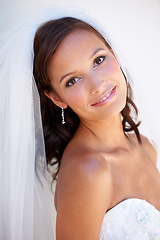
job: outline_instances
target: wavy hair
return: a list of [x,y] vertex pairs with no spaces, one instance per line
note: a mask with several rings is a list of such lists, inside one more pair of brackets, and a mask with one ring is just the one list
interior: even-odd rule
[[[58,19],[49,21],[40,26],[37,30],[34,40],[34,53],[33,74],[36,82],[40,97],[41,105],[42,122],[44,134],[46,155],[47,165],[53,166],[56,165],[57,169],[53,174],[53,181],[57,179],[57,176],[60,168],[62,155],[66,147],[79,125],[79,118],[69,106],[65,111],[65,124],[61,124],[61,109],[54,104],[44,93],[45,91],[50,92],[54,91],[51,84],[50,80],[48,76],[47,68],[50,60],[59,45],[64,38],[70,33],[74,30],[79,29],[84,29],[92,32],[96,34],[105,44],[110,50],[112,50],[111,46],[103,36],[93,27],[87,23],[81,20],[71,17],[66,17]],[[132,90],[130,85],[127,81],[125,74],[123,73],[125,77],[127,84],[127,95],[126,104],[124,108],[121,112],[123,128],[123,131],[126,132],[134,131],[137,137],[138,142],[141,143],[141,139],[138,128],[140,122],[136,123],[132,115],[133,109],[137,120],[138,114],[138,110],[132,99]]]

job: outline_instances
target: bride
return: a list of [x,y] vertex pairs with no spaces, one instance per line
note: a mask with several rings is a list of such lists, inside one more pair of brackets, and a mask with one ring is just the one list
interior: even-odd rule
[[[131,88],[127,78],[115,56],[114,51],[105,39],[96,30],[85,23],[74,18],[63,18],[58,20],[54,20],[44,24],[37,31],[34,42],[34,67],[33,71],[40,95],[42,108],[42,117],[47,158],[48,164],[54,164],[55,159],[59,166],[57,171],[58,177],[55,194],[55,205],[57,212],[56,231],[57,240],[68,239],[98,239],[104,217],[109,212],[112,216],[112,209],[118,213],[118,207],[125,205],[126,209],[125,216],[120,216],[119,222],[114,218],[117,229],[111,225],[104,226],[101,239],[120,239],[128,237],[131,239],[130,235],[125,235],[126,229],[125,222],[134,216],[138,209],[139,204],[145,207],[146,217],[150,210],[152,204],[155,208],[155,214],[160,210],[160,176],[156,166],[156,151],[147,138],[139,134],[138,127],[139,123],[135,123],[130,113],[132,107],[137,110],[131,98]],[[135,212],[131,217],[127,199],[132,201],[132,208],[136,207]],[[133,229],[128,229],[129,233],[134,235],[134,239],[138,239],[141,235],[134,233]],[[137,231],[141,230],[147,233],[146,227],[139,225]],[[157,215],[153,215],[151,221],[157,221]],[[159,230],[155,228],[155,234],[160,234]],[[146,201],[142,205],[141,199]],[[60,109],[63,113],[61,118]],[[158,219],[160,223],[160,213]],[[122,229],[118,226],[122,224]]]
[[[0,236],[4,239],[14,239],[14,235],[19,239],[27,239],[26,223],[35,227],[34,223],[29,221],[32,217],[28,217],[34,206],[29,205],[27,201],[31,201],[29,191],[34,175],[25,182],[27,174],[34,173],[32,167],[35,160],[35,166],[38,202],[40,202],[40,209],[45,215],[41,214],[44,221],[49,218],[43,208],[46,204],[45,200],[45,190],[41,185],[41,176],[45,175],[45,168],[43,133],[44,137],[47,165],[51,173],[53,165],[57,167],[52,174],[52,181],[57,180],[54,201],[57,213],[56,222],[56,240],[83,239],[91,240],[140,239],[160,239],[160,176],[156,166],[157,152],[148,139],[139,133],[138,111],[132,99],[132,91],[127,72],[118,59],[112,45],[94,28],[81,20],[71,17],[65,17],[44,23],[37,30],[34,40],[34,55],[31,62],[25,59],[30,67],[24,73],[20,68],[25,66],[20,62],[15,66],[19,72],[18,78],[14,67],[8,74],[9,65],[4,68],[5,57],[8,62],[11,57],[17,55],[10,55],[10,48],[1,61],[3,69],[2,78],[8,77],[13,90],[9,88],[4,98],[8,105],[2,110],[9,111],[9,116],[4,114],[2,118],[3,122],[2,129],[6,130],[6,126],[9,126],[8,133],[2,146],[2,153],[3,161],[7,159],[14,171],[3,178],[2,183],[9,181],[12,186],[24,181],[26,191],[19,210],[16,200],[23,197],[17,194],[22,185],[18,185],[16,191],[10,192],[11,200],[10,208],[5,214],[3,210],[7,196],[6,186],[2,188],[3,200],[1,196],[1,229]],[[22,224],[22,231],[18,233],[18,224],[13,221],[15,215]],[[39,91],[43,130],[42,134],[39,104],[36,85]],[[21,140],[22,146],[18,153],[22,158],[16,156],[15,152],[18,145],[15,143]],[[21,78],[26,78],[25,74],[30,77],[23,87],[23,92],[20,92],[22,83]],[[32,90],[30,79],[32,79],[32,65],[36,87],[33,79],[33,103],[31,96]],[[8,215],[11,221],[8,232],[6,226]],[[8,102],[8,98],[16,108],[12,111]],[[26,158],[26,166],[16,160]],[[1,177],[10,165],[5,168],[2,163]],[[43,239],[50,239],[51,233],[47,232]],[[19,101],[14,102],[14,94],[18,95]],[[1,86],[9,86],[8,82],[3,81]],[[35,148],[35,156],[31,155]],[[9,160],[14,156],[14,162]],[[25,125],[26,121],[32,124]],[[25,145],[26,138],[29,143]],[[14,199],[14,194],[19,197]],[[20,213],[23,208],[25,213]],[[27,159],[31,161],[29,166]],[[49,227],[47,223],[43,227]],[[28,239],[32,239],[32,233]],[[25,103],[22,108],[21,102]]]

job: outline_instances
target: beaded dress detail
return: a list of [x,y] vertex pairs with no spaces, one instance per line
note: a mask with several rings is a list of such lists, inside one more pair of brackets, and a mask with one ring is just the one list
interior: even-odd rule
[[139,199],[135,198],[131,198],[123,201],[108,211],[105,215],[103,221],[100,235],[99,240],[125,240],[129,239],[130,240],[160,240],[160,212],[152,205],[144,200]]

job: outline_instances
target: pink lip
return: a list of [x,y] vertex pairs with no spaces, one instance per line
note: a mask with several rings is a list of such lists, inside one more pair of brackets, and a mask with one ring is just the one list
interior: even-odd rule
[[[96,102],[91,105],[92,106],[97,106],[97,105],[101,106],[105,104],[115,95],[116,87],[115,85],[113,88],[103,94]],[[99,101],[103,99],[105,97],[106,97],[109,92],[111,92],[111,94],[104,100],[100,102]]]

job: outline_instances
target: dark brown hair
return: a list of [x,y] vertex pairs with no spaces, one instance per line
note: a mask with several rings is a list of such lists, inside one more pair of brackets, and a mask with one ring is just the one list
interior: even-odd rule
[[[34,41],[34,59],[33,72],[40,96],[43,128],[44,134],[46,153],[47,164],[52,166],[57,164],[57,171],[53,175],[53,180],[55,180],[59,171],[61,163],[61,159],[64,151],[66,147],[79,125],[79,117],[74,113],[69,106],[65,111],[65,120],[66,124],[62,125],[61,120],[61,109],[54,104],[44,93],[44,91],[50,92],[55,90],[52,87],[52,86],[48,76],[47,69],[49,62],[52,56],[55,52],[61,41],[71,32],[76,29],[85,29],[89,31],[94,32],[104,43],[111,51],[111,47],[101,34],[94,28],[90,25],[78,19],[70,17],[65,17],[58,19],[49,21],[40,26],[36,33]],[[123,128],[124,132],[134,131],[140,144],[141,140],[140,135],[138,129],[139,123],[138,121],[137,125],[131,116],[132,108],[135,112],[136,119],[138,115],[137,108],[132,100],[132,90],[128,82],[127,82],[127,86],[128,90],[125,108],[121,112]],[[127,81],[126,76],[124,74],[126,81]]]

